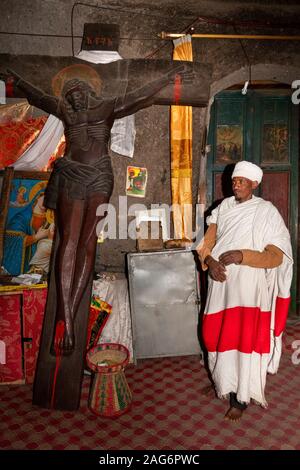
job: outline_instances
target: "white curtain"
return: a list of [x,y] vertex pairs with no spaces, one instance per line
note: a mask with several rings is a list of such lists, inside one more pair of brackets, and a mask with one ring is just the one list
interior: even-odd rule
[[38,136],[34,141],[21,156],[18,160],[11,165],[17,170],[42,170],[47,164],[51,155],[54,153],[64,132],[63,125],[61,121],[52,115],[49,116],[42,130]]

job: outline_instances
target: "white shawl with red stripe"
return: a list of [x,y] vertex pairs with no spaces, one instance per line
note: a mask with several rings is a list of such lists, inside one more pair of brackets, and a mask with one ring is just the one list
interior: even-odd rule
[[222,398],[227,397],[230,392],[236,392],[239,402],[248,403],[252,399],[266,408],[267,404],[264,393],[267,372],[276,373],[278,368],[281,354],[281,340],[290,302],[290,288],[292,277],[292,253],[289,233],[280,214],[273,204],[260,198],[254,196],[248,201],[238,204],[234,197],[225,199],[212,213],[207,222],[217,224],[217,240],[211,254],[216,260],[225,251],[237,249],[250,249],[262,251],[270,243],[281,249],[284,254],[282,263],[278,268],[266,269],[232,264],[226,267],[226,281],[222,283],[209,279],[207,300],[203,322],[203,336],[208,352],[209,366],[218,396]]

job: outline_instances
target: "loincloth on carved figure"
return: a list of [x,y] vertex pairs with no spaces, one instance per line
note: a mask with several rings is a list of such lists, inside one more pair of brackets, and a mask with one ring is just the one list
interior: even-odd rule
[[51,209],[56,209],[59,192],[62,189],[67,192],[70,199],[78,199],[82,200],[86,199],[89,194],[96,192],[100,194],[111,195],[113,188],[113,174],[110,157],[109,155],[102,155],[99,159],[96,164],[90,165],[71,160],[67,157],[63,157],[55,162],[45,193],[45,206]]

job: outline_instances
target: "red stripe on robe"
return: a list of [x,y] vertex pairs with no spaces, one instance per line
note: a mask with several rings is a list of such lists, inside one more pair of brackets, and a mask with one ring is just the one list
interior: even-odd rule
[[271,312],[263,312],[257,307],[235,307],[226,309],[217,313],[204,315],[203,324],[203,337],[206,347],[209,352],[223,352],[231,350],[238,350],[239,352],[251,354],[253,352],[261,354],[270,353],[270,332]]
[[275,336],[280,336],[280,335],[283,331],[285,327],[286,322],[290,303],[290,297],[286,298],[277,297],[276,302],[275,315],[275,319],[274,332]]

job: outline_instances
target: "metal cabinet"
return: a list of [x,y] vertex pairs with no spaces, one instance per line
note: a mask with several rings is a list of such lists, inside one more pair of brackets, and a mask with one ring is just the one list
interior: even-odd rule
[[177,356],[197,354],[201,352],[197,334],[200,304],[198,277],[193,253],[189,251],[177,250],[165,250],[160,252],[132,253],[127,255],[131,312],[133,331],[134,359],[168,356]]

